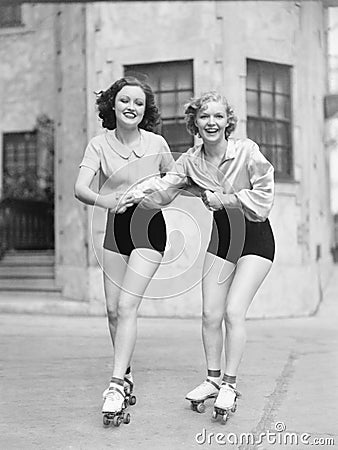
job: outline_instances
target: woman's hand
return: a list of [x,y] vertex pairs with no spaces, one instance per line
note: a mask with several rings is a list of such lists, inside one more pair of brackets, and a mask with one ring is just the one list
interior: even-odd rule
[[116,213],[122,213],[126,211],[129,207],[140,202],[145,196],[145,194],[140,190],[136,188],[132,190],[123,195],[119,198],[118,203],[116,210]]
[[224,208],[224,206],[219,197],[217,194],[212,192],[208,190],[205,190],[201,195],[202,200],[207,208],[212,211],[216,211]]
[[126,193],[119,196],[115,210],[116,213],[119,214],[123,213],[130,207],[135,203],[135,199],[133,193],[130,191]]

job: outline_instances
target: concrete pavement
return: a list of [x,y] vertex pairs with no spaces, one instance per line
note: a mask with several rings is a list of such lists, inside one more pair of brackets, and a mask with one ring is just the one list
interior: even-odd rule
[[[212,403],[208,402],[206,414],[193,413],[184,398],[186,392],[203,380],[205,373],[199,320],[140,318],[138,338],[133,364],[136,386],[137,404],[130,408],[131,424],[103,429],[101,413],[101,394],[110,376],[112,355],[105,318],[19,315],[0,315],[1,394],[0,399],[0,449],[109,449],[120,450],[222,448],[257,449],[304,449],[308,447],[335,448],[338,444],[337,420],[338,410],[338,337],[337,333],[338,269],[336,268],[329,285],[325,288],[323,304],[315,318],[248,320],[248,341],[241,367],[239,386],[243,396],[238,403],[238,410],[226,425],[211,420]],[[262,439],[253,443],[251,434]],[[260,433],[275,432],[267,438]],[[284,431],[276,433],[275,426]],[[294,433],[294,437],[287,436],[287,432]]]

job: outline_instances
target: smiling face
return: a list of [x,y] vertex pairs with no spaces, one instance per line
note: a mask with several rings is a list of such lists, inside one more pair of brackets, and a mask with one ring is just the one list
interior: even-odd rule
[[223,103],[214,101],[210,101],[201,107],[197,114],[195,123],[198,129],[199,134],[205,143],[215,144],[219,142],[225,138],[225,129],[227,125],[227,118],[226,107]]
[[127,85],[122,88],[117,94],[115,100],[115,106],[116,126],[124,128],[134,128],[138,126],[141,122],[143,118],[145,112],[146,102],[146,97],[144,92],[140,86]]

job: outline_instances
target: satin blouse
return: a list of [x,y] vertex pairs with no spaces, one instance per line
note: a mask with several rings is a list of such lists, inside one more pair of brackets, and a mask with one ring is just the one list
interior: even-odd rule
[[205,190],[223,194],[224,207],[241,207],[248,220],[255,222],[266,221],[273,204],[274,196],[274,171],[273,167],[260,151],[258,145],[250,139],[229,139],[225,154],[217,169],[210,171],[204,156],[203,144],[197,145],[191,148],[176,161],[174,170],[162,178],[154,177],[140,184],[138,188],[151,197],[152,201],[160,206],[166,206],[185,188],[198,194]]

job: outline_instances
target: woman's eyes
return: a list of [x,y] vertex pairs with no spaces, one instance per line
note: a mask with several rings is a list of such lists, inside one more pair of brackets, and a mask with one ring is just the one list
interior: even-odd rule
[[[223,119],[224,117],[225,116],[221,114],[217,114],[213,117],[216,117],[218,119]],[[201,114],[200,119],[206,119],[210,117],[207,115],[202,115]]]
[[[121,101],[123,103],[129,103],[130,99],[128,98],[122,97],[118,100]],[[145,103],[141,100],[136,100],[134,103],[138,106],[143,106],[144,104]]]

